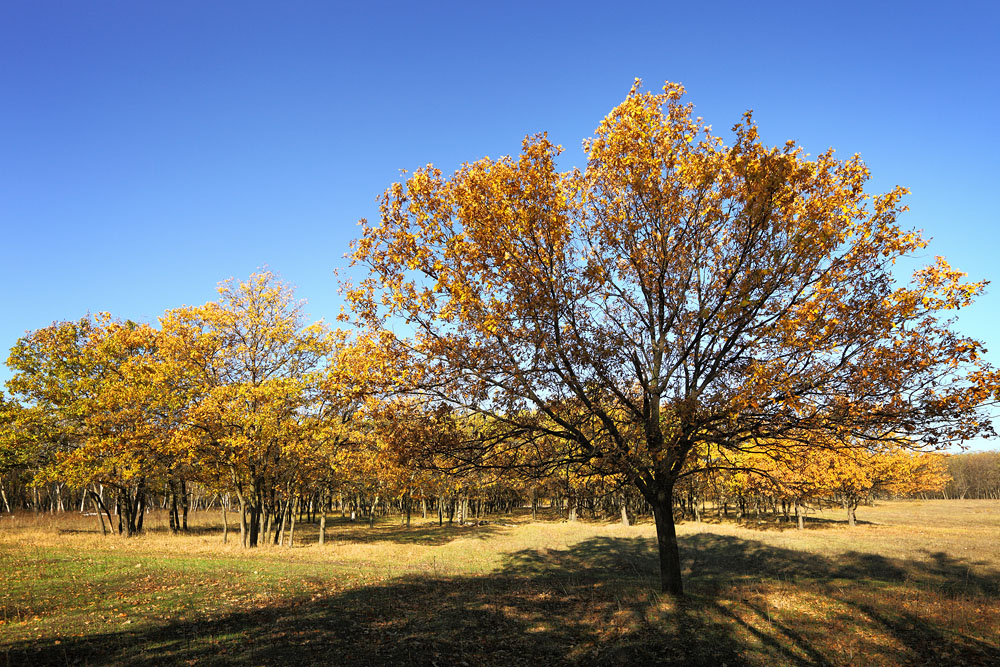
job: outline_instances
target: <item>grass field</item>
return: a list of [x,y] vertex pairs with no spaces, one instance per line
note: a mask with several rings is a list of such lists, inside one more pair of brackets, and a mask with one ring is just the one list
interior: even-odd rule
[[326,664],[501,665],[583,664],[840,665],[1000,665],[1000,501],[914,501],[885,503],[858,509],[859,526],[848,528],[840,511],[812,514],[804,532],[782,524],[685,523],[678,526],[688,597],[680,603],[659,595],[653,526],[499,518],[486,526],[462,527],[417,521],[409,529],[387,519],[373,527],[333,520],[325,546],[316,545],[316,526],[297,526],[295,548],[267,547],[248,552],[221,542],[221,516],[195,513],[190,534],[175,536],[166,531],[166,516],[149,516],[150,532],[139,538],[102,537],[94,517],[19,514],[0,518],[0,665]]

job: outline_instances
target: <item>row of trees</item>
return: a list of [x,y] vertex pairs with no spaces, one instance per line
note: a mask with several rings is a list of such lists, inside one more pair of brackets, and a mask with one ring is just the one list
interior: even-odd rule
[[[951,312],[970,304],[984,288],[938,258],[903,284],[892,265],[927,246],[920,234],[898,226],[905,188],[874,196],[864,190],[870,174],[858,156],[838,161],[831,150],[811,159],[791,141],[777,148],[764,145],[748,112],[728,144],[680,101],[684,88],[668,83],[661,93],[643,92],[638,83],[585,144],[586,168],[560,173],[555,166],[561,149],[542,135],[525,139],[521,155],[466,164],[449,177],[428,165],[385,191],[377,224],[365,222],[350,257],[369,276],[346,287],[351,333],[306,324],[290,290],[267,273],[222,286],[219,302],[167,312],[157,328],[99,316],[36,331],[11,350],[3,466],[34,464],[44,480],[113,490],[127,533],[139,530],[151,486],[193,480],[238,498],[243,543],[256,546],[302,500],[348,489],[375,501],[421,488],[438,499],[496,483],[514,490],[564,475],[568,490],[596,484],[624,497],[639,495],[655,517],[664,592],[682,594],[674,512],[703,480],[747,475],[743,487],[764,480],[757,495],[802,505],[807,498],[834,492],[853,516],[854,499],[908,477],[897,472],[929,460],[907,454],[993,433],[983,406],[995,400],[998,374],[982,357],[982,343],[954,332]],[[837,478],[866,478],[859,491],[831,491]]]
[[[278,540],[281,527],[296,513],[314,518],[335,509],[354,518],[398,511],[409,519],[416,503],[425,519],[429,510],[450,522],[530,506],[534,515],[540,501],[557,508],[571,521],[578,515],[605,518],[619,516],[627,526],[636,514],[650,514],[651,507],[620,475],[582,474],[580,468],[568,465],[545,476],[485,475],[475,469],[448,477],[432,471],[427,461],[413,460],[404,468],[397,452],[365,449],[365,435],[355,430],[352,438],[342,438],[333,449],[314,448],[293,463],[300,468],[296,482],[276,489],[276,510],[270,509],[258,534]],[[906,497],[934,494],[956,486],[947,469],[972,470],[970,463],[984,457],[978,454],[951,456],[912,452],[898,447],[877,451],[817,447],[803,460],[762,454],[744,455],[740,461],[718,466],[719,452],[706,451],[690,457],[691,473],[678,488],[673,513],[700,521],[707,503],[720,518],[735,513],[735,519],[770,512],[788,518],[792,509],[802,529],[806,509],[834,502],[842,504],[853,527],[857,505],[877,497]],[[114,468],[94,466],[84,472],[72,457],[82,448],[66,439],[51,441],[46,448],[24,446],[32,441],[17,438],[16,417],[30,414],[7,405],[6,475],[0,476],[0,496],[8,513],[13,507],[53,512],[93,506],[104,529],[103,511],[113,528],[112,510],[118,521],[118,531],[129,535],[140,530],[145,507],[167,509],[172,529],[187,530],[188,509],[231,508],[231,496],[241,497],[240,484],[228,485],[202,472],[213,469],[193,451],[160,452],[160,461],[183,455],[188,465],[176,460],[158,468],[145,468],[134,488],[125,493]],[[369,437],[386,438],[370,420],[362,426]],[[966,474],[958,481],[965,485],[974,478],[981,486],[989,477]],[[310,480],[301,474],[303,470],[320,471]],[[243,545],[252,546],[258,542],[244,534]],[[82,472],[89,484],[74,482]],[[172,434],[161,434],[161,442],[167,442]]]
[[35,468],[37,482],[63,483],[86,490],[109,519],[111,511],[95,488],[99,485],[111,495],[127,535],[140,531],[150,490],[172,489],[194,479],[211,489],[234,493],[239,500],[241,533],[248,547],[259,543],[262,533],[287,511],[292,492],[332,474],[332,468],[316,469],[317,462],[335,456],[337,443],[345,437],[343,424],[358,405],[355,397],[336,392],[337,367],[348,360],[341,356],[343,337],[319,324],[306,327],[290,289],[265,272],[238,284],[223,283],[218,302],[172,310],[160,318],[160,327],[114,320],[107,314],[56,324],[23,337],[12,349],[7,364],[15,374],[7,385],[13,399],[5,404],[4,465]]
[[971,452],[947,457],[947,467],[950,480],[942,491],[943,497],[954,499],[987,499],[1000,500],[1000,451],[985,451],[981,452]]

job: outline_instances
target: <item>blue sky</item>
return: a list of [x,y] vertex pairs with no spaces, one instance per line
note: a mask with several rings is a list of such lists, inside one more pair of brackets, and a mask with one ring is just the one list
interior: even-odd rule
[[157,3],[8,0],[0,5],[0,219],[5,252],[0,263],[0,347],[7,350],[23,332],[104,309],[122,318],[152,321],[167,308],[212,300],[217,282],[267,266],[295,285],[313,317],[333,319],[340,307],[335,274],[362,217],[377,217],[376,197],[405,169],[432,162],[449,171],[465,160],[516,152],[524,135],[545,130],[566,148],[565,167],[583,163],[580,143],[640,76],[654,89],[667,80],[683,82],[697,111],[719,131],[731,127],[749,107],[770,144],[795,139],[813,155],[833,145],[843,157],[859,151],[874,172],[873,191],[901,184],[913,190],[904,223],[934,238],[925,259],[941,254],[975,278],[998,281],[978,304],[962,313],[958,328],[987,342],[993,363],[1000,363],[1000,272],[995,256],[1000,149],[996,124],[1000,89],[1000,10],[991,3],[618,3],[499,3],[163,2]]

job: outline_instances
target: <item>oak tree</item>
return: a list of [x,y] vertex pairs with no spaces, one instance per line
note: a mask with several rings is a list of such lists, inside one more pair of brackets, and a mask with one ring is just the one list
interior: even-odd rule
[[[74,321],[59,322],[21,337],[12,349],[7,364],[15,373],[7,385],[22,406],[10,436],[13,445],[30,454],[37,464],[36,483],[47,481],[64,482],[75,488],[87,489],[99,484],[113,491],[119,515],[118,531],[128,536],[142,531],[148,485],[163,475],[171,457],[164,447],[170,436],[172,425],[164,420],[159,405],[167,397],[163,387],[155,383],[153,369],[157,346],[157,333],[147,325],[117,321],[105,313]],[[111,522],[111,511],[94,491],[90,493]]]
[[301,462],[318,441],[311,427],[323,427],[314,417],[323,401],[322,386],[325,364],[334,342],[324,324],[305,325],[301,303],[295,300],[292,288],[267,271],[240,281],[226,281],[219,286],[219,301],[171,310],[161,318],[160,382],[181,400],[178,419],[181,426],[173,438],[210,486],[235,491],[240,503],[242,544],[253,548],[273,534],[276,540],[283,517],[290,511]]
[[461,460],[487,462],[492,453],[554,437],[571,445],[555,449],[563,461],[608,465],[636,485],[655,512],[663,591],[682,594],[681,570],[672,509],[674,488],[692,451],[703,445],[727,451],[805,448],[816,437],[849,448],[893,442],[931,447],[984,433],[990,425],[975,408],[987,400],[996,374],[981,358],[982,345],[952,329],[948,312],[968,304],[984,289],[939,258],[902,285],[892,266],[927,245],[919,233],[899,227],[904,187],[876,195],[865,191],[870,173],[858,155],[838,160],[832,150],[811,158],[792,141],[774,148],[763,143],[749,111],[726,142],[681,102],[683,87],[668,83],[661,93],[644,92],[637,81],[627,98],[604,119],[586,145],[586,167],[561,174],[556,165],[561,149],[542,135],[526,138],[520,156],[466,163],[450,176],[429,165],[386,190],[376,224],[364,223],[353,249],[353,258],[370,276],[346,290],[359,323],[373,331],[399,331],[390,344],[417,369],[407,390],[415,397],[486,417],[492,433],[451,452]]

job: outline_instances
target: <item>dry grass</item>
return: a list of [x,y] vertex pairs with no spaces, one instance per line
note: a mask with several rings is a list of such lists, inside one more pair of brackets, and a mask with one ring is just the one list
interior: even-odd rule
[[371,528],[338,520],[328,529],[328,544],[316,545],[316,525],[297,526],[295,548],[267,547],[250,552],[221,542],[221,515],[193,514],[191,534],[170,535],[163,516],[150,515],[147,534],[134,540],[100,536],[96,517],[19,515],[0,518],[0,664],[203,664],[672,664],[1000,664],[1000,503],[988,501],[890,502],[858,510],[859,525],[849,529],[840,510],[812,514],[804,532],[779,524],[684,523],[678,527],[689,597],[680,603],[657,595],[654,530],[648,523],[630,527],[592,522],[529,522],[522,517],[474,527],[443,526],[418,520],[409,528],[387,520]]

